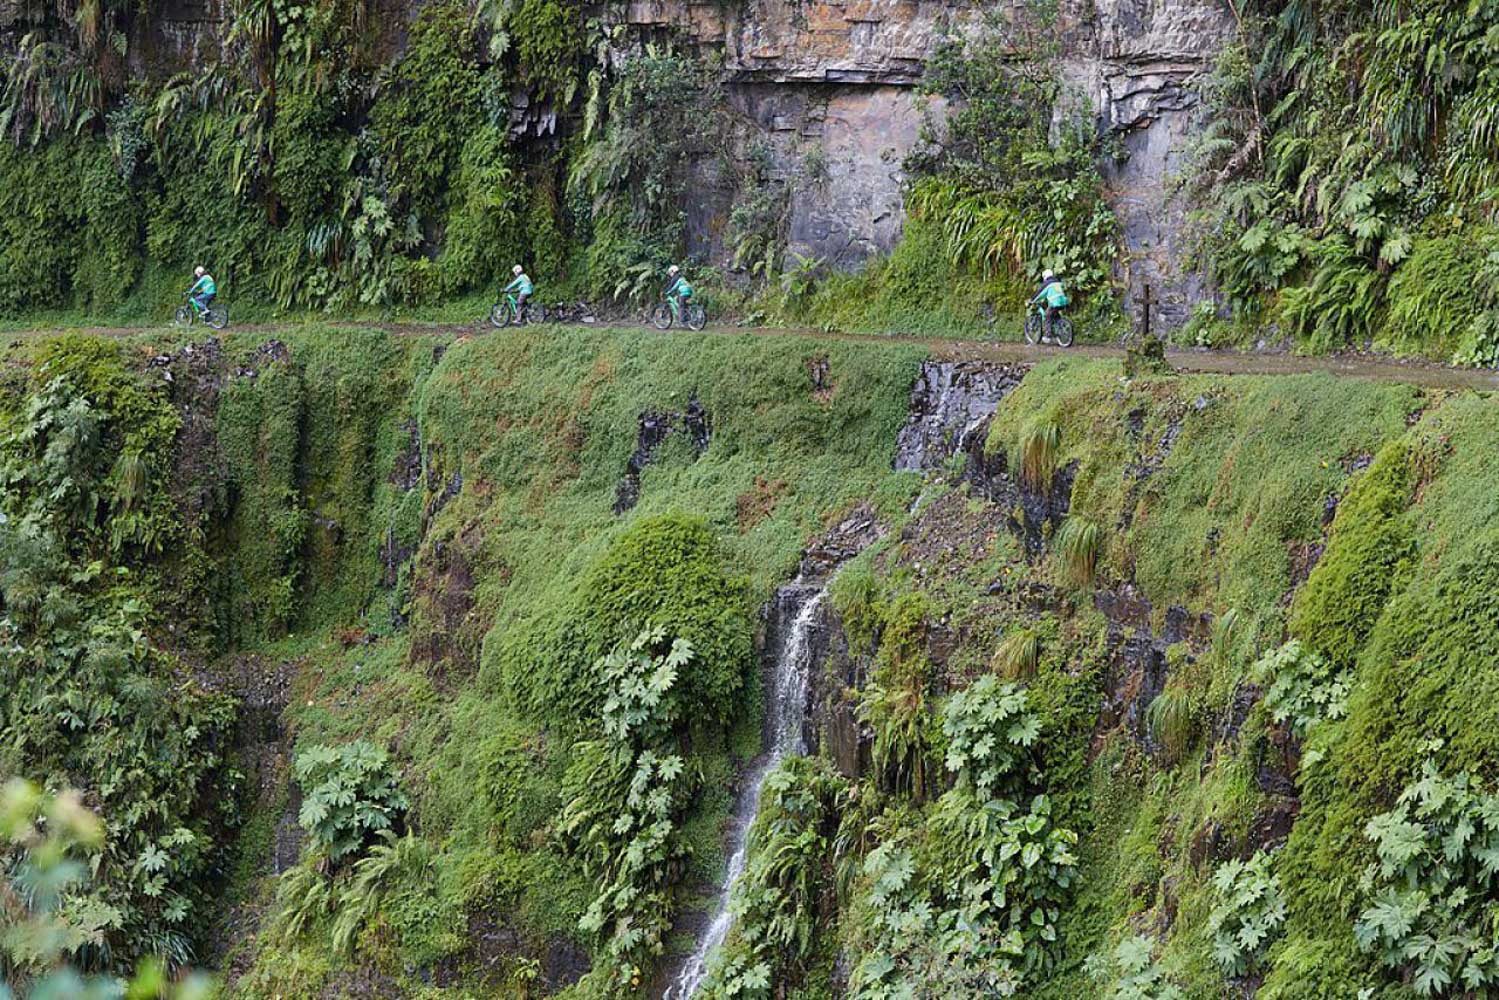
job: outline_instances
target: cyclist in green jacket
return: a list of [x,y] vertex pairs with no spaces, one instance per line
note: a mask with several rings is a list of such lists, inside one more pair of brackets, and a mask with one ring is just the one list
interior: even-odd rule
[[664,293],[666,298],[676,300],[676,305],[679,313],[685,313],[685,307],[693,293],[693,289],[682,274],[680,267],[674,264],[668,269],[668,283]]
[[1029,306],[1035,306],[1044,302],[1042,313],[1043,319],[1043,331],[1045,336],[1051,336],[1053,322],[1059,310],[1070,303],[1061,283],[1052,270],[1047,269],[1043,272],[1041,288],[1030,301]]
[[194,270],[195,282],[188,292],[189,297],[196,305],[201,313],[208,310],[216,296],[216,284],[212,276],[208,274],[204,267],[199,266]]
[[517,264],[513,268],[514,280],[504,289],[505,293],[516,292],[516,311],[518,316],[523,313],[527,301],[534,291],[533,284],[521,265]]

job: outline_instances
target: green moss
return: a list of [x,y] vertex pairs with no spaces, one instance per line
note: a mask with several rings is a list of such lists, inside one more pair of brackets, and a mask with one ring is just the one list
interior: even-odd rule
[[1336,667],[1350,665],[1378,619],[1390,594],[1400,589],[1414,547],[1409,520],[1404,517],[1415,483],[1406,443],[1396,440],[1382,449],[1369,468],[1354,481],[1335,516],[1325,552],[1297,595],[1289,623],[1293,633],[1330,657]]

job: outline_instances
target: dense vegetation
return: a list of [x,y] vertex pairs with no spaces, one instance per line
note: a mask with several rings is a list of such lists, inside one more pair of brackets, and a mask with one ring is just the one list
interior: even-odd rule
[[[73,338],[22,342],[5,379],[4,769],[79,791],[105,824],[17,785],[4,809],[9,878],[59,864],[49,894],[5,911],[10,975],[38,977],[62,954],[83,977],[204,965],[228,972],[237,995],[637,995],[691,945],[682,922],[714,898],[737,771],[759,746],[755,608],[794,568],[803,543],[866,499],[887,533],[837,575],[831,594],[858,683],[829,679],[822,696],[869,734],[862,766],[824,752],[788,759],[766,780],[728,940],[712,961],[707,996],[904,996],[934,982],[951,994],[1210,998],[1238,988],[1268,996],[1481,994],[1492,981],[1494,724],[1484,650],[1494,645],[1492,524],[1485,446],[1498,430],[1488,399],[1313,377],[1119,377],[1115,364],[1060,362],[1031,371],[990,422],[982,477],[954,462],[929,482],[887,469],[915,358],[908,350],[756,338],[671,341],[615,332],[434,343],[353,330],[310,330],[279,346],[241,337],[148,363],[160,348]],[[693,399],[708,413],[706,444],[680,422],[643,468],[637,507],[613,513],[645,409],[679,421]]]
[[1207,90],[1214,117],[1200,141],[1197,184],[1206,203],[1204,252],[1225,297],[1230,322],[1217,321],[1208,307],[1197,327],[1201,338],[1231,337],[1273,321],[1308,347],[1323,349],[1374,344],[1405,354],[1423,351],[1470,364],[1494,365],[1499,359],[1499,262],[1494,225],[1499,183],[1499,118],[1496,114],[1499,8],[1492,4],[1345,2],[1235,3],[1237,33]]

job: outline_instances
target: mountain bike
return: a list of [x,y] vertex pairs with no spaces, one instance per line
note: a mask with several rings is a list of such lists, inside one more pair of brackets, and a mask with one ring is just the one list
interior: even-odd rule
[[547,319],[546,308],[539,303],[527,302],[524,307],[520,307],[517,296],[513,293],[505,293],[505,297],[493,306],[489,318],[492,325],[497,328],[503,328],[512,325],[524,325],[530,323],[544,323]]
[[1048,341],[1053,342],[1064,348],[1072,346],[1074,339],[1074,331],[1072,321],[1064,314],[1059,314],[1052,320],[1050,335],[1046,335],[1043,315],[1039,312],[1029,312],[1024,322],[1023,332],[1026,343],[1033,345]]
[[177,308],[175,315],[175,323],[180,326],[190,326],[199,321],[206,323],[213,330],[222,330],[227,326],[229,319],[227,306],[215,302],[205,309],[190,295],[184,294],[186,302]]
[[684,310],[677,298],[669,297],[655,307],[651,315],[651,322],[659,330],[667,330],[675,323],[681,323],[693,331],[701,331],[706,324],[706,315],[704,307],[697,303],[689,301]]

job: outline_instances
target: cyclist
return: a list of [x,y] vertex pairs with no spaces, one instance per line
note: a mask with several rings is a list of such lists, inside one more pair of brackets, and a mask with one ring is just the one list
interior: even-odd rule
[[675,299],[678,312],[685,314],[686,306],[693,293],[693,289],[682,274],[679,266],[674,264],[668,269],[668,284],[663,294],[668,299]]
[[216,296],[216,283],[203,266],[197,266],[194,272],[195,282],[188,293],[189,298],[195,303],[201,313],[206,313]]
[[518,318],[524,314],[527,301],[533,292],[533,284],[521,265],[517,264],[512,269],[514,278],[510,284],[504,289],[504,293],[516,292],[516,313]]
[[1068,305],[1069,301],[1061,282],[1049,268],[1043,271],[1041,288],[1030,301],[1029,306],[1035,306],[1044,300],[1043,323],[1043,335],[1050,338],[1053,322],[1060,309]]

